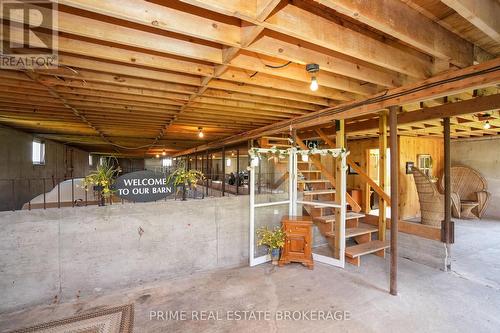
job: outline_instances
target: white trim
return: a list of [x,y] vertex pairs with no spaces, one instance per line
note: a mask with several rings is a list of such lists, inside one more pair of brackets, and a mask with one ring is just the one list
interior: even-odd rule
[[343,260],[341,260],[326,256],[318,254],[313,253],[313,260],[319,262],[333,266],[344,268],[344,264]]
[[[349,153],[342,149],[316,149],[312,151],[308,150],[298,150],[294,147],[287,150],[278,150],[278,152],[287,153],[289,160],[288,170],[289,174],[289,200],[255,204],[255,166],[253,165],[248,168],[250,172],[250,182],[249,186],[250,194],[250,248],[249,258],[250,266],[255,266],[270,261],[271,259],[269,254],[254,258],[255,244],[255,208],[289,204],[289,215],[297,215],[297,204],[325,207],[330,207],[340,209],[340,219],[342,222],[340,225],[340,258],[338,259],[318,254],[313,254],[313,260],[332,266],[344,268],[345,264],[345,232],[346,210],[347,201],[346,200],[346,178],[347,168],[346,157]],[[302,153],[311,153],[323,155],[329,154],[337,158],[341,157],[341,167],[342,171],[340,185],[340,202],[331,204],[327,203],[298,200],[298,191],[297,187],[298,179],[297,175],[298,171],[298,160],[297,156]],[[277,149],[270,149],[252,148],[258,153],[266,153],[271,152],[275,153]]]

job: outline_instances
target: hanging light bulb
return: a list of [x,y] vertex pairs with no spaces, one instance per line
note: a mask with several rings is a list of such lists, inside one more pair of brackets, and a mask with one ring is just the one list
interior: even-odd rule
[[166,156],[166,152],[164,149],[162,152],[163,157],[164,156]]
[[319,87],[318,82],[315,76],[314,75],[311,79],[310,90],[313,91],[317,91]]
[[319,65],[317,64],[307,64],[306,67],[306,71],[311,74],[311,79],[310,90],[313,91],[317,91],[319,87],[316,75],[317,72],[319,72]]
[[483,124],[483,128],[486,129],[490,129],[491,127],[491,123],[490,125],[489,121],[487,121]]
[[203,129],[204,128],[200,127],[198,128],[199,132],[198,130],[198,136],[199,138],[203,138],[204,136]]
[[158,158],[161,156],[158,154],[155,155],[157,159]]

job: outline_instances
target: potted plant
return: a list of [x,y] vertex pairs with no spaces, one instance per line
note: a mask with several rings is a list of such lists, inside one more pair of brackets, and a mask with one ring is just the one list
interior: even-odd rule
[[182,191],[182,200],[185,201],[186,199],[187,190],[190,188],[196,188],[198,182],[205,179],[203,173],[197,170],[187,170],[184,162],[180,162],[177,167],[167,178],[167,183],[171,183],[178,191]]
[[97,166],[96,170],[92,171],[89,175],[84,178],[83,184],[87,191],[91,185],[93,186],[93,190],[99,192],[99,206],[105,206],[105,199],[110,197],[114,191],[113,191],[111,187],[114,182],[115,177],[117,176],[120,171],[120,168],[115,166],[111,159],[103,159],[101,163]]
[[277,226],[272,230],[267,227],[262,227],[257,230],[258,241],[258,245],[261,246],[263,245],[268,247],[268,253],[271,255],[272,263],[277,266],[280,255],[280,249],[284,247],[285,243],[285,233],[281,227]]

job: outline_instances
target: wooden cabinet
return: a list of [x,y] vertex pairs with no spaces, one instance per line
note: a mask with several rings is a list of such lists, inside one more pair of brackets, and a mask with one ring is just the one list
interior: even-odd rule
[[281,221],[282,227],[286,234],[286,238],[284,248],[283,248],[279,263],[280,266],[292,262],[299,262],[311,269],[313,269],[312,249],[312,227],[313,223],[311,217],[307,216],[284,216]]

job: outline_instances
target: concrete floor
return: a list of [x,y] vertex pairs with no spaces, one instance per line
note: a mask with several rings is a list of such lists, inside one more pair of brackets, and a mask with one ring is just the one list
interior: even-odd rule
[[[0,331],[5,332],[12,329],[83,313],[102,307],[108,307],[133,302],[135,306],[135,332],[289,332],[435,332],[497,332],[500,325],[500,221],[457,221],[455,255],[452,272],[444,272],[403,259],[399,261],[399,294],[396,298],[387,293],[388,284],[389,258],[383,259],[372,255],[365,258],[360,268],[348,266],[343,270],[316,264],[313,272],[297,264],[279,268],[266,264],[253,268],[249,267],[202,273],[176,279],[162,281],[63,304],[42,306],[13,313],[0,315]],[[349,311],[351,319],[343,321],[279,320],[248,320],[244,321],[212,320],[199,321],[149,320],[150,311],[215,311],[224,319],[227,311],[247,310],[260,311],[271,311],[272,317],[278,311]]]

